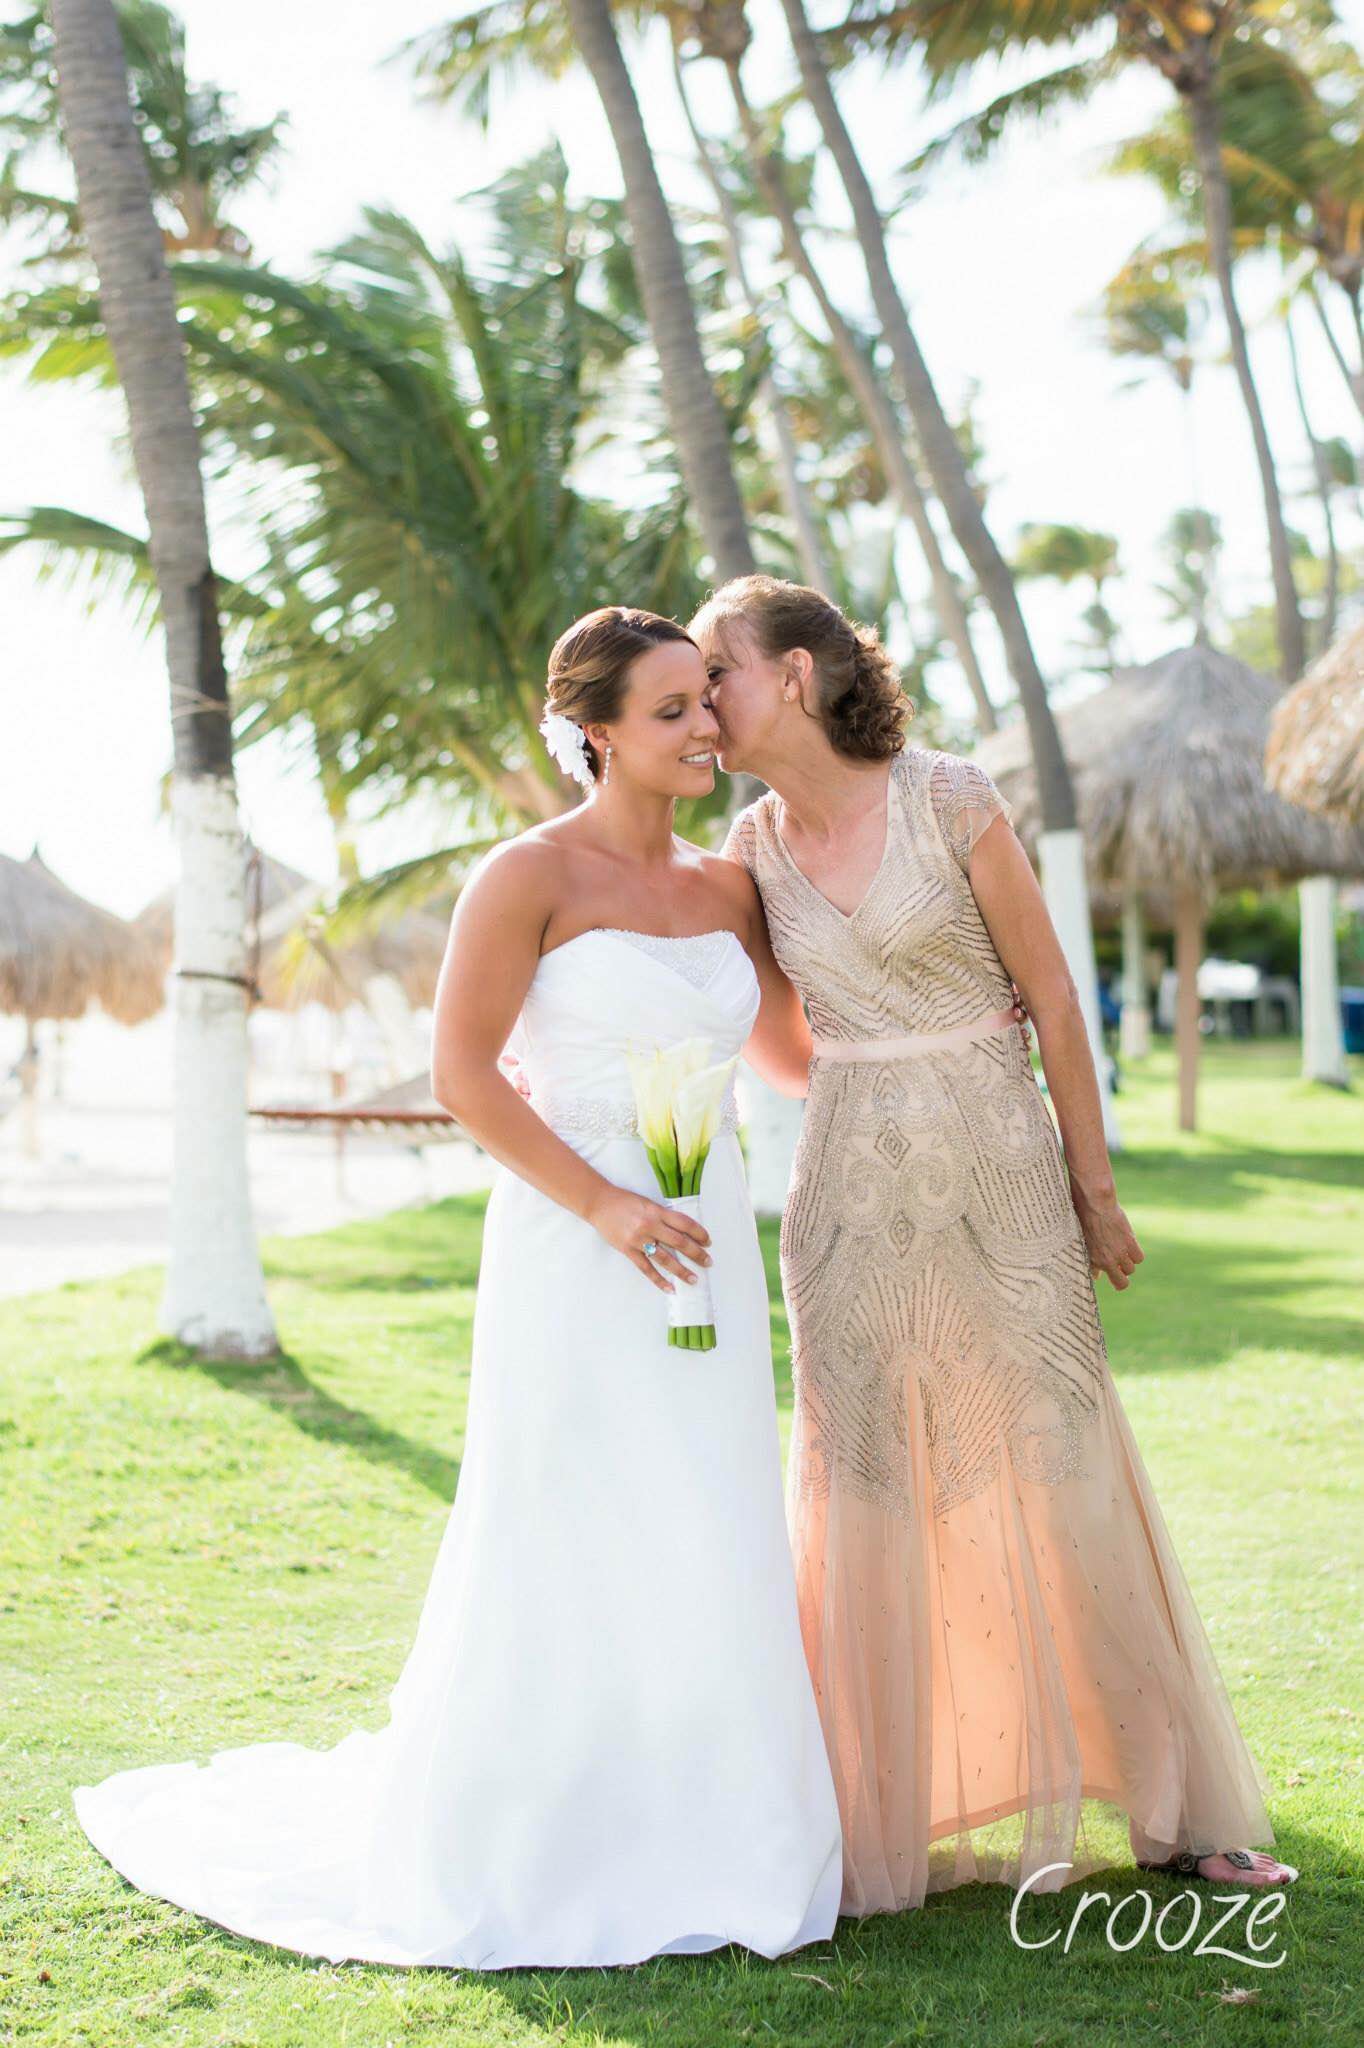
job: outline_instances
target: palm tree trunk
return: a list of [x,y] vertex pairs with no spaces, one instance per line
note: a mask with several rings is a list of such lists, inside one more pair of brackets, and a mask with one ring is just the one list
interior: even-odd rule
[[102,312],[127,408],[166,633],[173,751],[172,803],[180,864],[175,910],[176,1022],[170,1243],[160,1327],[206,1355],[255,1359],[279,1354],[255,1238],[246,1155],[245,861],[233,771],[231,719],[186,359],[140,138],[133,120],[122,41],[111,0],[52,0],[61,117],[75,168],[80,212],[99,277]]
[[1335,638],[1339,599],[1340,564],[1332,501],[1332,479],[1323,446],[1314,433],[1304,390],[1290,303],[1285,312],[1285,329],[1295,396],[1302,426],[1309,448],[1314,478],[1322,511],[1326,540],[1327,562],[1322,614],[1317,637],[1318,652],[1325,651]]
[[[760,409],[771,427],[776,453],[776,476],[806,583],[830,596],[835,585],[809,496],[800,474],[797,445],[786,402],[770,370],[761,379],[758,394]],[[696,117],[687,83],[677,32],[674,24],[673,71],[678,98],[702,168],[714,194],[729,252],[729,270],[739,300],[755,324],[761,324],[761,311],[745,262],[741,220],[716,162],[714,150]]]
[[733,465],[728,425],[704,362],[692,299],[672,217],[657,173],[632,82],[616,37],[609,0],[567,0],[567,11],[578,44],[601,98],[621,166],[634,267],[659,360],[665,407],[692,505],[719,579],[751,573],[756,566]]
[[[1358,369],[1353,369],[1347,360],[1331,322],[1328,312],[1316,290],[1314,281],[1309,277],[1307,289],[1329,349],[1343,376],[1358,410],[1364,415],[1364,364]],[[1353,294],[1352,307],[1358,327],[1358,294]]]
[[1199,65],[1194,75],[1186,74],[1181,88],[1188,103],[1195,158],[1201,182],[1209,250],[1227,326],[1233,363],[1251,428],[1268,532],[1281,674],[1286,684],[1296,680],[1305,665],[1304,630],[1292,571],[1291,554],[1271,448],[1249,358],[1247,338],[1235,296],[1232,265],[1232,228],[1230,196],[1222,156],[1219,118],[1210,65]]
[[781,0],[804,88],[842,180],[852,212],[877,314],[938,495],[957,540],[996,619],[1029,732],[1044,830],[1054,834],[1076,829],[1076,811],[1072,783],[1010,571],[986,523],[956,438],[944,413],[892,273],[883,224],[872,189],[844,120],[802,0]]
[[1106,1135],[1115,1148],[1119,1136],[1107,1078],[1112,1070],[1103,1042],[1084,852],[1071,776],[1009,568],[988,527],[958,443],[938,397],[893,275],[883,224],[875,197],[842,114],[802,0],[781,0],[804,89],[838,170],[850,205],[876,311],[934,485],[955,536],[996,619],[1028,731],[1042,820],[1039,848],[1041,882],[1080,1000],[1100,1084]]
[[738,59],[731,56],[725,63],[752,173],[778,222],[785,256],[811,291],[844,374],[860,406],[890,484],[917,537],[928,570],[935,613],[945,637],[954,648],[976,707],[976,721],[982,734],[996,731],[999,722],[973,647],[965,605],[946,560],[894,408],[860,342],[831,299],[802,232],[782,168],[769,151],[745,89]]

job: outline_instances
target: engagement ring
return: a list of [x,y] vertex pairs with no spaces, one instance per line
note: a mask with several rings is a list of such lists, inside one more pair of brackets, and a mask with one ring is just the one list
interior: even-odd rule
[[659,1248],[657,1242],[653,1240],[645,1241],[642,1249],[645,1255],[651,1257],[656,1254]]

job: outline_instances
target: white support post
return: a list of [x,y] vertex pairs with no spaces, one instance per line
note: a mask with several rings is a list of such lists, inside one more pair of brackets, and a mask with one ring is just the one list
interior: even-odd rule
[[1122,907],[1122,1001],[1120,1031],[1120,1048],[1124,1059],[1142,1059],[1150,1051],[1151,1021],[1145,970],[1145,924],[1141,895],[1136,889],[1124,891]]
[[1319,875],[1300,881],[1302,1032],[1303,1074],[1309,1080],[1336,1086],[1348,1086],[1348,1072],[1345,1055],[1338,979],[1335,928],[1335,882],[1331,876]]

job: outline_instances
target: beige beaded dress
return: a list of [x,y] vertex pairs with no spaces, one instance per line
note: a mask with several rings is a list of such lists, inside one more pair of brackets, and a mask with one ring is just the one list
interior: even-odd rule
[[781,1237],[782,1278],[792,1331],[795,1408],[786,1490],[804,1640],[838,1792],[845,1844],[842,1911],[856,1915],[920,1904],[926,1893],[978,1878],[1051,1891],[1133,1851],[1144,1858],[1272,1843],[1264,1777],[1246,1746],[1111,1375],[1086,1247],[1068,1190],[1061,1145],[1010,1008],[1011,986],[968,884],[970,847],[1007,803],[975,764],[944,752],[910,747],[891,764],[882,863],[856,911],[845,916],[799,871],[778,832],[778,799],[770,792],[737,816],[725,847],[758,881],[776,957],[806,1003],[817,1048]]

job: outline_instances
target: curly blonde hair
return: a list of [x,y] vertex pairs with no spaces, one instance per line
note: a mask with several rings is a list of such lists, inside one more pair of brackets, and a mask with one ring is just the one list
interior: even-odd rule
[[725,627],[746,626],[763,655],[772,660],[801,647],[810,653],[814,665],[818,716],[833,748],[858,760],[888,760],[906,744],[905,727],[914,712],[897,668],[875,629],[852,621],[821,591],[757,573],[729,581],[713,593],[690,624],[691,637],[723,654],[726,649]]

